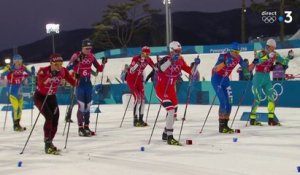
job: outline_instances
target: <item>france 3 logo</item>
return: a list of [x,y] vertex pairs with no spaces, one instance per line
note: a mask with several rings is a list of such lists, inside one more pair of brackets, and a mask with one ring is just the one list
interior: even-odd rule
[[282,22],[287,23],[287,24],[292,22],[293,21],[292,12],[293,11],[284,11],[284,16],[277,16],[277,12],[275,11],[271,12],[267,11],[263,11],[261,14],[262,18],[262,21],[267,24],[272,24],[277,21],[281,23]]

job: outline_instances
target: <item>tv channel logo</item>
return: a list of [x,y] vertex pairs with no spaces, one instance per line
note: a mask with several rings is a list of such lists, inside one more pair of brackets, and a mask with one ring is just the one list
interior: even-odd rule
[[287,24],[292,22],[293,21],[292,12],[293,11],[284,11],[284,16],[278,16],[277,12],[275,11],[264,11],[261,13],[262,19],[262,21],[267,24],[272,24],[277,21],[281,23],[282,22],[287,23]]

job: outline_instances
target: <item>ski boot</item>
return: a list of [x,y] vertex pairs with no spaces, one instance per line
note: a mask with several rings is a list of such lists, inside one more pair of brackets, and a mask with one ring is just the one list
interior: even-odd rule
[[167,138],[167,142],[169,146],[170,145],[182,146],[182,144],[180,142],[173,138],[173,135],[169,135]]
[[141,117],[138,119],[137,120],[137,116],[135,116],[133,122],[134,127],[143,127],[148,126],[148,124],[144,122],[142,118]]
[[95,132],[90,130],[89,125],[84,125],[84,129],[87,134],[91,136],[95,135]]
[[260,122],[255,119],[250,119],[250,125],[255,126],[263,126],[261,122]]
[[228,119],[220,119],[219,122],[219,133],[225,133],[230,134],[234,133],[234,130],[228,127]]
[[85,129],[83,129],[85,128],[81,126],[80,128],[79,126],[78,132],[79,136],[84,137],[89,137],[90,135],[91,134],[87,133]]
[[45,139],[45,152],[46,154],[59,155],[59,151],[60,152],[58,148],[53,145],[52,140],[47,139],[46,141]]
[[133,126],[136,127],[138,122],[138,120],[136,116],[134,116],[133,121]]
[[140,120],[138,121],[137,122],[135,126],[138,127],[144,127],[149,125],[142,120]]
[[268,125],[271,126],[280,126],[282,125],[278,122],[274,121],[274,119],[273,118],[269,118],[268,121]]
[[[162,135],[162,139],[163,141],[167,141],[168,138],[167,133],[167,129],[165,127]],[[172,131],[173,131],[173,130],[172,129]]]
[[26,127],[22,127],[20,124],[20,120],[18,119],[14,121],[14,127],[13,125],[14,131],[18,132],[22,132],[26,130]]

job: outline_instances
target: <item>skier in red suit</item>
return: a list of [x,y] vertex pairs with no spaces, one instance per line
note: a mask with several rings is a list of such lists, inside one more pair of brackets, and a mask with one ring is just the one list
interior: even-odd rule
[[[181,145],[178,141],[173,138],[173,130],[174,121],[176,117],[177,107],[178,102],[176,92],[176,82],[178,78],[179,78],[181,74],[181,70],[183,70],[192,76],[192,69],[186,63],[181,55],[182,48],[179,42],[173,41],[169,44],[170,54],[165,57],[159,62],[159,66],[158,77],[156,88],[156,93],[162,105],[167,111],[166,126],[162,136],[162,140],[166,141],[170,145],[176,145],[180,146]],[[195,57],[195,64],[200,64],[200,59]]]
[[[154,69],[156,69],[153,62],[149,56],[151,52],[150,48],[146,46],[144,46],[141,51],[141,54],[133,57],[131,63],[127,72],[126,80],[129,88],[134,97],[134,102],[133,117],[134,117],[133,121],[133,125],[136,127],[141,127],[148,126],[146,125],[148,124],[143,121],[144,109],[144,93],[143,76],[143,72],[145,68],[149,65]],[[139,119],[138,117],[139,114]]]

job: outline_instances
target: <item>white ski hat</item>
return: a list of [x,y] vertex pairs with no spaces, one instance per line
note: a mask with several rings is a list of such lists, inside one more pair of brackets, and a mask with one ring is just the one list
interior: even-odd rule
[[170,53],[172,51],[181,50],[182,49],[181,44],[177,41],[172,41],[171,43],[170,41],[169,48]]
[[273,39],[268,39],[266,43],[267,46],[271,46],[275,48],[276,48],[276,41]]

